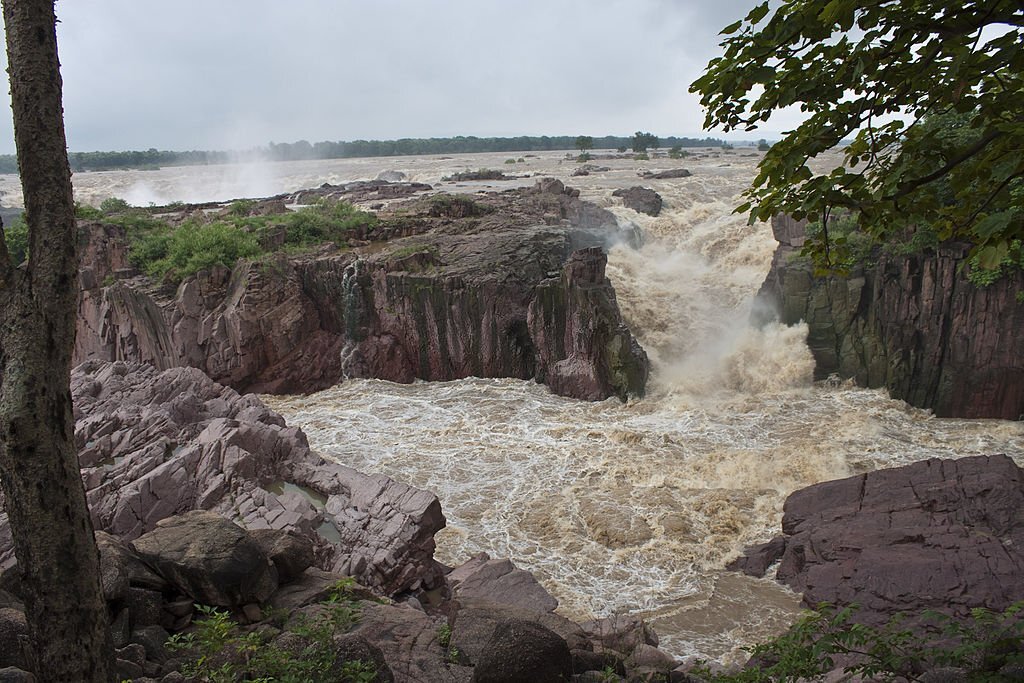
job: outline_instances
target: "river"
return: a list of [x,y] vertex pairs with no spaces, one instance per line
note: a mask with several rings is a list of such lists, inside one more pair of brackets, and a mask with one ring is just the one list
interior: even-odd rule
[[[551,395],[544,386],[528,381],[480,379],[400,385],[374,380],[351,380],[311,396],[264,397],[265,401],[306,432],[312,445],[326,456],[363,471],[379,472],[438,494],[449,524],[438,536],[438,559],[454,565],[481,551],[532,571],[561,602],[561,611],[574,619],[637,611],[652,621],[667,652],[726,661],[736,658],[738,648],[779,632],[797,613],[797,596],[768,580],[756,580],[722,571],[745,544],[764,541],[779,531],[783,500],[795,489],[821,481],[926,458],[1005,453],[1024,463],[1024,425],[1018,422],[940,419],[888,397],[884,391],[812,383],[813,364],[801,326],[752,329],[747,324],[752,298],[767,272],[775,244],[769,227],[730,213],[753,174],[759,154],[741,147],[733,151],[703,150],[684,160],[596,159],[610,170],[570,178],[577,164],[558,152],[341,160],[75,174],[76,198],[92,204],[114,195],[138,204],[264,196],[318,185],[372,178],[382,170],[401,170],[411,180],[432,183],[455,171],[488,167],[525,177],[510,184],[532,184],[535,175],[553,175],[580,189],[582,197],[612,210],[623,223],[636,223],[645,237],[642,248],[610,247],[608,271],[625,318],[653,361],[649,395],[640,400],[587,403]],[[623,208],[611,191],[636,184],[654,188],[666,202],[657,219]],[[691,169],[691,178],[642,181],[637,171],[680,167]],[[0,175],[0,189],[7,204],[21,200],[15,177]],[[510,182],[442,184],[461,192],[508,187]]]

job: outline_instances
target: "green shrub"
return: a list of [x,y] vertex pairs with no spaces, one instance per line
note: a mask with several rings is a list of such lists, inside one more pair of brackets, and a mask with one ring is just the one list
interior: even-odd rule
[[444,623],[438,630],[438,641],[442,648],[448,649],[451,641],[452,631],[450,624]]
[[4,226],[3,231],[4,238],[12,264],[20,264],[28,257],[29,253],[28,226],[24,219],[24,215],[19,215],[10,225]]
[[324,200],[295,212],[268,216],[250,216],[254,203],[244,200],[232,203],[225,218],[206,223],[201,219],[189,219],[176,228],[155,218],[145,209],[129,208],[104,218],[107,222],[124,228],[131,242],[131,262],[152,277],[164,277],[171,271],[177,280],[218,264],[231,268],[241,258],[254,258],[268,252],[261,245],[261,238],[279,230],[284,230],[284,247],[286,251],[296,251],[328,242],[344,243],[355,231],[373,226],[378,221],[375,215],[360,210],[349,203]]
[[99,208],[102,213],[108,216],[119,213],[129,211],[133,208],[124,200],[113,196],[102,201]]
[[576,162],[581,163],[589,161],[593,158],[588,152],[585,152],[580,154],[575,158]]
[[361,210],[347,202],[322,200],[315,204],[295,212],[260,218],[258,231],[264,232],[278,226],[284,226],[286,233],[286,244],[304,247],[322,244],[326,242],[344,243],[358,230],[367,228],[377,223],[376,215]]
[[924,612],[917,628],[904,628],[905,619],[898,616],[882,627],[875,628],[852,622],[856,606],[839,610],[823,605],[800,620],[784,634],[768,642],[749,649],[754,665],[732,674],[714,674],[705,668],[695,673],[710,683],[764,683],[771,681],[817,680],[836,667],[835,657],[854,657],[854,663],[845,666],[844,671],[871,680],[915,680],[924,672],[941,667],[963,668],[967,673],[965,680],[978,681],[1003,680],[998,672],[1006,665],[1024,666],[1024,651],[1019,646],[1024,633],[1024,620],[1020,614],[1023,603],[1018,603],[999,614],[983,609],[972,610],[970,618],[962,621],[936,612]]
[[976,251],[967,260],[967,279],[974,285],[981,288],[989,286],[1016,271],[1024,270],[1024,251],[1021,240],[1012,240],[1009,249],[995,267],[985,268],[982,262],[981,253]]
[[[372,664],[358,660],[336,663],[332,640],[334,635],[348,631],[359,618],[359,608],[351,593],[352,583],[344,584],[340,582],[331,590],[331,597],[324,604],[326,608],[317,618],[292,630],[308,642],[300,652],[285,651],[270,643],[263,643],[257,631],[244,632],[225,610],[196,605],[202,617],[194,621],[194,630],[187,634],[175,634],[166,642],[169,650],[182,653],[189,661],[182,669],[182,674],[210,683],[233,683],[242,680],[270,683],[325,683],[337,681],[344,683],[371,683],[377,679],[377,672]],[[337,663],[339,671],[337,676],[332,671]]]
[[74,209],[75,217],[79,219],[88,220],[98,220],[103,218],[103,213],[101,210],[86,204],[75,202]]
[[633,156],[634,160],[640,160],[645,161],[649,160],[649,155],[645,152],[641,152],[643,153],[638,153]]
[[[203,224],[196,221],[187,221],[168,235],[155,234],[143,239],[150,251],[144,252],[149,258],[158,257],[145,265],[146,273],[152,276],[160,276],[172,271],[179,280],[198,271],[221,265],[230,268],[241,258],[256,257],[261,251],[255,236],[241,230],[230,224],[218,223]],[[165,252],[163,256],[159,256],[161,250]]]

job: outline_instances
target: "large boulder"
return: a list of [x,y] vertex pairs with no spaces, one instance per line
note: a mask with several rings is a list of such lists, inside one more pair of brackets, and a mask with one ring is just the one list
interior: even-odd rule
[[159,521],[155,529],[134,540],[133,545],[138,555],[181,592],[206,605],[232,607],[264,602],[278,587],[277,571],[260,546],[244,529],[214,513],[203,511],[193,511]]
[[293,531],[284,529],[257,529],[249,532],[274,565],[281,583],[288,583],[299,577],[308,568],[314,564],[314,546],[309,539]]
[[20,610],[12,608],[0,608],[0,667],[15,667],[23,669],[29,669],[31,663],[28,627],[25,614]]
[[558,602],[536,579],[532,574],[524,570],[516,568],[509,559],[492,559],[485,553],[480,553],[449,573],[446,578],[454,598],[461,602],[485,601],[537,612],[552,612],[558,607]]
[[386,662],[396,679],[408,683],[471,683],[474,669],[461,665],[457,655],[441,642],[446,622],[443,617],[430,615],[408,606],[363,603],[359,621],[353,629],[352,634],[364,638],[382,651]]
[[663,205],[663,201],[660,195],[652,189],[638,186],[634,186],[627,189],[618,189],[612,192],[612,196],[621,197],[625,206],[638,212],[647,214],[655,217],[659,215]]
[[535,622],[556,633],[565,640],[568,647],[573,653],[592,650],[592,646],[586,635],[580,626],[566,618],[552,612],[538,612],[534,610],[481,600],[459,599],[459,608],[455,614],[451,634],[450,644],[460,653],[464,661],[473,664],[480,660],[487,647],[496,627],[502,622],[512,619]]
[[928,609],[961,616],[978,607],[1000,611],[1024,596],[1024,473],[1009,457],[998,455],[948,460],[932,459],[897,468],[876,471],[808,487],[792,494],[785,502],[782,541],[752,549],[752,560],[737,562],[736,569],[761,569],[776,558],[781,558],[776,578],[804,594],[804,603],[811,607],[822,602],[838,605],[860,604],[856,620],[879,625],[898,612],[915,616]]
[[526,681],[533,683],[563,683],[571,680],[573,674],[571,654],[565,640],[553,631],[535,622],[516,619],[510,619],[501,622],[496,626],[489,641],[479,656],[473,672],[473,682],[478,683],[520,683]]

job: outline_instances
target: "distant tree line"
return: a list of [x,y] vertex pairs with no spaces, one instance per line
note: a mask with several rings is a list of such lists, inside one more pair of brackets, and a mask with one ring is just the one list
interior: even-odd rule
[[[486,152],[518,152],[570,150],[578,147],[579,136],[548,136],[492,137],[459,136],[448,138],[405,138],[394,140],[323,141],[314,143],[303,140],[291,143],[270,142],[267,146],[241,151],[170,151],[151,148],[145,151],[69,152],[69,161],[73,171],[104,170],[126,168],[157,168],[162,166],[216,164],[256,160],[283,161],[297,160],[451,154]],[[724,144],[722,140],[709,137],[701,139],[693,138],[666,137],[660,140],[663,147],[718,147]],[[585,137],[592,142],[590,149],[609,149],[632,148],[634,137],[607,136],[598,138]],[[17,163],[14,155],[0,155],[0,173],[17,173]]]

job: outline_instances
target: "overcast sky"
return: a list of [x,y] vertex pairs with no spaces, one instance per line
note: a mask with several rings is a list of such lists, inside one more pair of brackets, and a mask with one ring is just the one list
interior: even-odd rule
[[[718,30],[748,12],[755,0],[272,0],[58,0],[57,11],[67,133],[71,151],[142,149],[240,149],[277,142],[415,137],[609,134],[630,135],[639,128],[660,135],[702,135],[702,110],[687,88],[717,51]],[[0,153],[14,152],[9,105],[0,121]],[[792,123],[783,119],[771,124],[772,133]],[[768,129],[741,137],[770,137]]]

